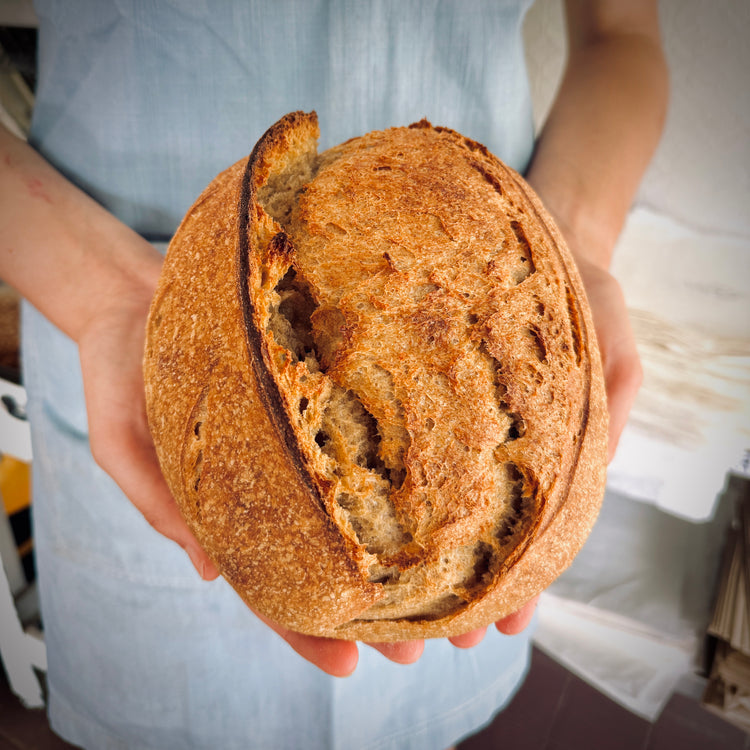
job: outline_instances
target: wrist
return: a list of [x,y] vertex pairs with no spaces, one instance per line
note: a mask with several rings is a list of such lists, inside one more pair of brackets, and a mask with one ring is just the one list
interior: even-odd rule
[[67,335],[78,342],[84,330],[101,315],[117,306],[126,306],[133,310],[147,306],[157,282],[162,262],[161,256],[150,244],[62,176],[24,142],[11,136],[0,127],[0,223],[4,227],[0,246],[0,276]]
[[125,312],[136,315],[141,314],[145,317],[149,309],[162,264],[163,258],[153,246],[133,231],[108,215],[103,231],[95,231],[78,241],[87,271],[85,281],[81,279],[82,286],[77,307],[68,317],[63,329],[78,344],[90,329],[99,325],[103,319]]
[[550,214],[578,263],[585,263],[605,270],[609,269],[616,242],[622,226],[595,214],[579,186],[572,184],[569,176],[562,176],[558,179],[537,173],[532,167],[526,178],[538,196],[546,210]]

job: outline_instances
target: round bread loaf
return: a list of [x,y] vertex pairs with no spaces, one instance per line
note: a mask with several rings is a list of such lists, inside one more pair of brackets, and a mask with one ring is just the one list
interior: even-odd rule
[[603,495],[607,450],[607,415],[600,359],[589,309],[576,267],[559,232],[526,182],[481,146],[455,132],[423,123],[366,134],[317,155],[318,124],[314,113],[295,112],[279,120],[259,141],[250,157],[219,174],[190,209],[170,245],[148,322],[145,369],[148,416],[163,473],[190,527],[228,581],[251,608],[295,631],[338,638],[383,641],[454,635],[486,625],[514,611],[558,576],[578,552],[593,524]]

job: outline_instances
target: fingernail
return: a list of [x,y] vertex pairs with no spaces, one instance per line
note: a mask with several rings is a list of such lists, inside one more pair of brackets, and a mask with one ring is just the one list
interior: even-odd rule
[[198,571],[203,580],[210,581],[216,579],[220,574],[219,570],[206,554],[202,550],[199,552]]
[[205,572],[205,565],[204,556],[201,551],[194,546],[187,543],[184,548],[200,577],[205,579],[204,570]]

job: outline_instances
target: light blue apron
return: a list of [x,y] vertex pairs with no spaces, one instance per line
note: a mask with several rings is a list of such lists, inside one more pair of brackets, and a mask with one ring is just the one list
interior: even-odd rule
[[[509,700],[526,670],[529,634],[511,638],[491,630],[480,647],[460,651],[445,641],[430,641],[418,664],[399,667],[364,645],[356,674],[346,680],[330,678],[304,661],[253,616],[223,581],[201,582],[182,550],[154,532],[90,457],[77,349],[29,305],[24,307],[24,367],[33,437],[35,540],[49,668],[49,710],[53,727],[71,742],[95,750],[111,748],[180,748],[348,750],[424,748],[440,750],[481,727]],[[30,142],[51,162],[124,221],[152,241],[167,239],[202,188],[222,169],[248,153],[262,132],[287,111],[316,109],[321,120],[321,149],[366,131],[426,118],[480,141],[510,164],[523,171],[534,145],[520,31],[525,3],[497,0],[347,2],[343,0],[224,1],[38,0],[40,59],[38,97]]]

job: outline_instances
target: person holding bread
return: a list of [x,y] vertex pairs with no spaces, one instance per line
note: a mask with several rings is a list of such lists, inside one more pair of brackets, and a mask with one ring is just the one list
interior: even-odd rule
[[316,110],[325,149],[373,131],[428,120],[464,135],[522,173],[562,232],[583,281],[601,353],[609,419],[608,448],[611,459],[640,382],[640,367],[621,289],[608,270],[616,239],[663,127],[668,86],[655,0],[567,0],[569,54],[565,74],[548,120],[535,140],[520,30],[528,2],[473,0],[459,4],[423,2],[221,3],[92,3],[37,0],[40,52],[36,106],[28,145],[4,131],[0,134],[0,276],[26,297],[24,312],[24,374],[33,439],[35,542],[49,666],[49,712],[53,729],[81,747],[181,748],[185,747],[444,748],[477,730],[510,700],[526,672],[535,597],[496,623],[497,634],[480,627],[445,638],[359,642],[303,634],[245,606],[185,522],[161,471],[146,414],[143,368],[144,330],[164,261],[160,251],[202,190],[222,170],[246,156],[271,123],[296,110]]

